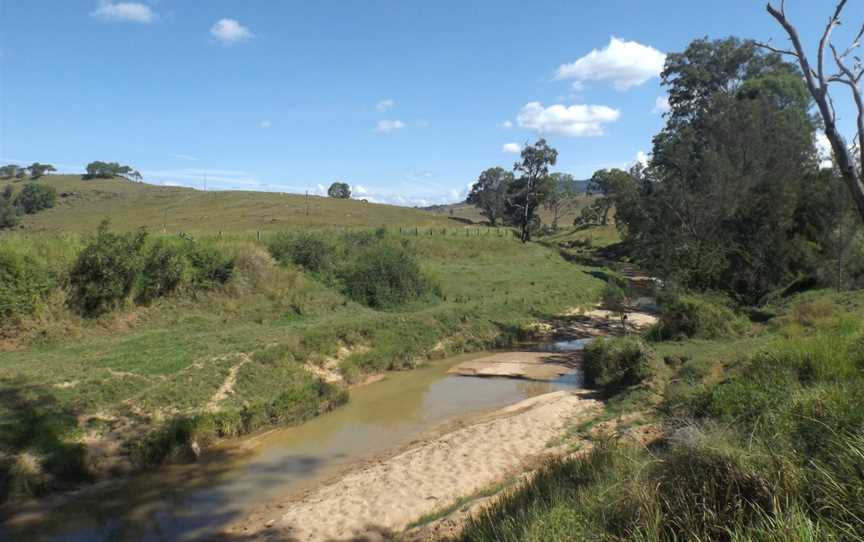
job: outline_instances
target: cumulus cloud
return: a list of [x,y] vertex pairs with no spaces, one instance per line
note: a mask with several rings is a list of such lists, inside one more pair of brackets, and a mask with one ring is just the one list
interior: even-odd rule
[[831,147],[830,142],[824,132],[818,131],[815,136],[815,142],[817,153],[820,159],[820,167],[823,169],[829,169],[833,167],[833,151]]
[[544,108],[540,102],[530,102],[523,107],[516,118],[520,127],[531,130],[539,134],[551,134],[575,137],[585,137],[598,136],[604,133],[604,124],[616,121],[620,116],[620,111],[603,105],[576,105],[566,106],[558,104]]
[[499,127],[497,128],[506,129],[511,129],[513,128],[513,124],[510,120],[506,120],[496,125]]
[[246,27],[241,24],[237,20],[228,18],[222,18],[211,26],[210,33],[216,40],[225,45],[230,45],[248,40],[254,37],[254,34]]
[[153,11],[147,6],[143,4],[127,2],[114,3],[107,0],[103,0],[92,14],[96,18],[108,22],[127,22],[150,23],[154,21],[156,17]]
[[522,147],[519,143],[507,143],[502,146],[502,152],[510,154],[520,154]]
[[367,188],[361,185],[354,185],[352,188],[352,193],[356,195],[364,196],[369,194],[369,192]]
[[376,126],[375,131],[379,133],[387,133],[404,128],[405,124],[399,120],[382,120],[378,121]]
[[574,79],[574,89],[580,89],[585,81],[598,81],[610,83],[616,90],[625,90],[631,87],[640,85],[660,74],[664,66],[666,55],[652,47],[632,41],[626,41],[613,37],[604,49],[596,49],[572,63],[561,65],[555,74],[556,79]]
[[392,99],[385,99],[380,101],[376,105],[376,109],[381,112],[385,112],[390,109],[394,107],[397,103]]
[[654,107],[653,107],[651,112],[655,114],[664,114],[670,111],[671,108],[668,95],[664,95],[656,98]]
[[640,164],[644,167],[648,165],[649,159],[648,154],[641,150],[639,150],[636,155],[635,162],[636,164]]

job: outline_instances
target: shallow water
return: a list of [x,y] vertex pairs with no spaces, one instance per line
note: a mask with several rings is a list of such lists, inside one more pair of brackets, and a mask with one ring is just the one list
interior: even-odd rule
[[[208,453],[197,464],[167,467],[103,489],[94,488],[54,509],[33,523],[15,517],[18,532],[5,531],[11,540],[57,541],[196,540],[209,537],[253,507],[290,493],[299,492],[352,463],[371,458],[408,443],[449,419],[499,408],[532,396],[580,386],[580,374],[568,375],[556,382],[532,382],[514,379],[480,378],[446,375],[447,368],[484,354],[472,354],[435,362],[414,370],[388,374],[385,379],[353,390],[347,405],[303,424],[236,441]],[[541,346],[546,351],[565,351],[582,349],[585,341],[562,341]]]

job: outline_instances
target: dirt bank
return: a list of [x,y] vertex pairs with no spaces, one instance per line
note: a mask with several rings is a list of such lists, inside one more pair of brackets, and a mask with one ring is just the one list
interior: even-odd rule
[[401,531],[413,521],[451,506],[459,500],[518,473],[541,456],[561,452],[547,444],[561,434],[565,424],[596,415],[601,408],[601,404],[582,393],[561,391],[532,398],[500,410],[474,424],[416,444],[406,450],[354,470],[298,498],[286,498],[254,511],[245,519],[230,526],[225,532],[227,539],[322,541],[326,540],[381,539],[384,533]]

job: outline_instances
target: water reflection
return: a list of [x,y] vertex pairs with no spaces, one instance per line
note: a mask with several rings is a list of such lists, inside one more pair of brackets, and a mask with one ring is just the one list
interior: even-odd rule
[[569,375],[560,381],[549,382],[446,376],[448,368],[473,356],[461,356],[402,373],[391,373],[385,380],[353,390],[348,405],[299,426],[245,439],[228,448],[217,450],[195,465],[167,467],[108,489],[90,492],[57,508],[39,522],[15,527],[16,531],[0,530],[12,536],[11,540],[58,541],[124,541],[197,540],[211,536],[254,505],[302,488],[352,462],[373,456],[407,443],[432,427],[452,417],[501,407],[529,397],[578,385],[578,375]]

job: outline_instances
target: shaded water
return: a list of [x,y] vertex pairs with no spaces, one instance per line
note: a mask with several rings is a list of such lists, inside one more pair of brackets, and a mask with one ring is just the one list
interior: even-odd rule
[[[458,363],[479,356],[472,354],[435,362],[411,371],[388,374],[384,380],[352,390],[350,400],[345,406],[300,425],[237,441],[207,453],[204,459],[192,465],[166,467],[105,488],[95,488],[55,508],[35,521],[26,521],[26,517],[15,518],[16,532],[4,530],[10,540],[58,541],[195,540],[207,538],[254,506],[284,495],[301,491],[352,463],[364,460],[406,444],[448,419],[499,408],[536,395],[580,386],[579,374],[569,375],[556,382],[534,382],[512,379],[477,378],[447,375],[447,369]],[[555,351],[577,350],[585,346],[583,341],[566,341],[541,346],[544,350]]]

